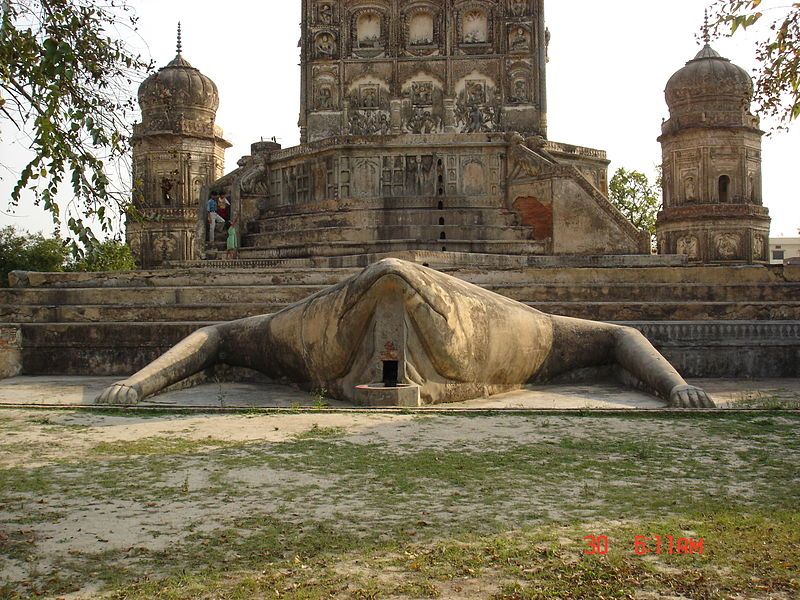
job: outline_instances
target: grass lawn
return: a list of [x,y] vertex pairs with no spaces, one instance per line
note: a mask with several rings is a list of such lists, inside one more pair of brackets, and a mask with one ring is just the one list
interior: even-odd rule
[[[498,599],[749,598],[800,598],[800,413],[784,411],[702,414],[515,414],[447,415],[328,413],[198,415],[0,410],[0,598],[238,599],[261,598],[489,598]],[[600,549],[609,553],[589,556],[587,536],[600,536]]]

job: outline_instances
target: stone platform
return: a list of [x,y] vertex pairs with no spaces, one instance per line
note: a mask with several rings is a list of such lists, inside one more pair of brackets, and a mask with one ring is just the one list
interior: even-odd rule
[[[424,264],[552,314],[622,323],[639,328],[686,377],[800,377],[800,268],[776,266],[686,266],[683,257],[611,256],[557,257],[485,255],[415,251],[396,255],[406,260]],[[330,258],[188,263],[168,269],[122,273],[16,273],[11,276],[12,288],[0,290],[0,375],[73,375],[126,376],[132,374],[195,330],[208,324],[277,311],[353,275],[385,254]]]
[[[437,406],[435,410],[656,410],[668,408],[665,403],[647,394],[626,388],[614,383],[604,382],[590,385],[583,384],[533,386],[488,398]],[[329,399],[321,400],[308,393],[289,386],[267,383],[221,383],[168,392],[146,400],[137,407],[147,409],[254,409],[320,408],[372,410]],[[0,381],[0,407],[24,406],[29,407],[93,407],[100,392],[118,379],[109,377],[52,377],[15,377]],[[692,380],[688,382],[708,390],[720,408],[737,408],[745,400],[780,400],[794,405],[800,409],[800,378],[746,380],[722,379]]]

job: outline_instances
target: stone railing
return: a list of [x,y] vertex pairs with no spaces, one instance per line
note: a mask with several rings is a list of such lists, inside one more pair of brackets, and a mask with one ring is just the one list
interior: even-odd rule
[[577,157],[590,158],[603,160],[607,160],[607,155],[606,151],[585,147],[577,146],[551,141],[547,141],[544,147],[547,151],[554,153],[567,154],[573,155]]

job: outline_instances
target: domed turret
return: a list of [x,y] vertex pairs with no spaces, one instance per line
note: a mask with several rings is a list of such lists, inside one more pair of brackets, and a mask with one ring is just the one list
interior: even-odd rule
[[215,124],[216,112],[219,106],[219,94],[215,83],[189,64],[182,56],[181,31],[178,25],[177,57],[143,82],[139,89],[139,101],[142,113],[142,122],[134,126],[133,145],[133,204],[145,219],[131,219],[127,224],[127,237],[137,261],[145,268],[176,260],[192,260],[198,257],[205,238],[205,218],[197,219],[204,205],[204,190],[224,173],[224,151],[231,145],[223,137],[222,129]]
[[758,121],[749,111],[753,95],[753,82],[751,77],[746,71],[718,53],[706,41],[705,46],[697,55],[671,77],[666,86],[665,95],[670,112],[670,120],[665,123],[664,133],[687,126],[708,126],[723,125],[757,127]]
[[138,96],[143,118],[143,125],[158,128],[170,125],[182,115],[182,119],[210,121],[214,119],[219,105],[219,95],[217,87],[213,81],[191,65],[182,55],[181,33],[179,28],[178,34],[177,55],[170,63],[146,79],[139,88]]
[[703,263],[766,262],[770,222],[768,211],[763,206],[761,191],[761,135],[758,119],[751,114],[750,105],[753,95],[753,82],[747,72],[721,56],[711,48],[706,27],[705,45],[697,55],[669,79],[665,94],[671,117],[663,123],[661,135],[664,203],[657,222],[658,245],[660,254],[684,254],[690,261]]

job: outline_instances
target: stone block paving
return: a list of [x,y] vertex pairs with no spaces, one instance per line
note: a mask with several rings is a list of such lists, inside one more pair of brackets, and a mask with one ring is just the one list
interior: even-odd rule
[[[665,409],[667,405],[653,396],[612,383],[533,386],[488,398],[436,406],[436,410],[514,410],[562,410],[608,410]],[[267,383],[225,383],[204,384],[193,388],[171,391],[148,399],[139,406],[143,408],[283,409],[288,408],[319,408],[324,405],[332,409],[360,408],[340,401],[328,399],[321,400],[313,394],[289,386]],[[0,381],[0,406],[62,407],[75,406],[91,407],[102,390],[119,379],[115,377],[78,377],[52,376],[48,377],[16,377]],[[747,380],[725,379],[701,379],[688,381],[707,390],[720,408],[730,408],[768,406],[770,402],[782,402],[784,407],[794,405],[800,409],[800,378]]]

